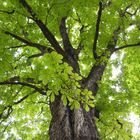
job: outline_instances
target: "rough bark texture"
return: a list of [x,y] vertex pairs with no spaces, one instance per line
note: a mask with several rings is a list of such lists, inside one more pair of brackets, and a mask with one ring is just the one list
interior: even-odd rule
[[[60,98],[61,97],[57,97],[55,101],[52,103],[51,108],[52,115],[52,119],[50,127],[50,139],[53,140],[100,140],[98,131],[96,127],[95,121],[96,113],[96,109],[94,108],[90,108],[92,109],[88,112],[87,112],[81,107],[80,109],[71,111],[69,108],[64,106]],[[96,64],[92,67],[92,68],[88,77],[84,79],[81,83],[82,88],[87,88],[92,91],[94,96],[96,95],[99,87],[98,86],[98,82],[101,81],[107,62],[102,63]],[[110,57],[109,55],[108,59]]]
[[81,108],[78,110],[71,111],[68,107],[63,106],[63,105],[59,97],[58,96],[51,106],[52,118],[51,124],[50,127],[50,140],[99,140],[98,132],[95,123],[94,118],[92,118],[90,114],[85,111],[85,110]]

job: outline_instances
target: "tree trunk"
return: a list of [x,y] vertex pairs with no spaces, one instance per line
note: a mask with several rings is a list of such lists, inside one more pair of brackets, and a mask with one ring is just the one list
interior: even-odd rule
[[94,119],[94,118],[91,117],[90,113],[86,112],[85,110],[81,108],[77,110],[76,109],[72,111],[67,107],[65,107],[60,99],[60,97],[56,97],[56,98],[55,102],[52,103],[51,108],[52,115],[52,119],[50,127],[50,140],[99,140],[98,132],[96,126]]
[[[87,112],[81,107],[80,109],[71,111],[68,106],[66,108],[63,104],[61,100],[61,97],[56,97],[56,100],[51,104],[52,122],[51,120],[50,131],[50,140],[97,140],[101,139],[99,137],[98,131],[96,127],[95,120],[94,120],[96,112],[95,113],[95,108],[93,108],[88,112]],[[83,88],[86,88],[92,91],[94,96],[95,96],[98,90],[98,83],[101,79],[106,66],[106,63],[102,64],[97,64],[92,67],[91,72],[87,78],[82,81],[81,86]]]

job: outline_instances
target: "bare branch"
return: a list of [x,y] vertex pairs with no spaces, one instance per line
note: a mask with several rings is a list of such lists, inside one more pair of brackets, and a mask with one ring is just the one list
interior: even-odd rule
[[1,120],[0,125],[4,120],[8,118],[13,111],[13,109],[11,105],[6,105],[8,106],[5,106],[1,114],[0,115],[0,119],[2,119],[2,122]]
[[135,47],[139,47],[140,46],[140,42],[139,42],[135,44],[130,44],[122,46],[118,48],[116,48],[115,47],[114,52],[125,48]]
[[12,122],[10,121],[3,130],[2,132],[4,133],[8,127],[9,127]]
[[18,46],[13,46],[7,48],[9,49],[18,48],[22,48],[28,46],[26,45],[16,45]]
[[28,57],[29,59],[42,56],[46,53],[37,53],[39,54],[34,54]]
[[18,104],[25,100],[25,99],[29,97],[29,95],[26,95],[19,100],[15,102],[14,101],[14,105]]
[[129,4],[124,10],[120,9],[119,8],[118,12],[120,16],[121,17],[126,17],[127,10],[133,5],[131,4]]
[[131,13],[127,11],[126,13],[130,15],[131,16],[137,15],[136,14],[138,10],[138,8],[132,13]]
[[132,5],[132,3],[127,6],[126,7],[124,11],[125,13]]
[[76,55],[78,56],[81,51],[84,47],[84,46],[81,41],[80,42],[77,49],[76,50]]
[[63,57],[67,58],[63,50],[57,41],[54,36],[46,26],[39,18],[38,20],[36,13],[34,13],[31,7],[26,1],[27,0],[19,0],[19,1],[28,12],[32,17],[32,18],[39,27],[46,38],[50,43],[52,46],[59,54],[63,55]]
[[98,57],[96,52],[97,44],[99,33],[99,28],[101,20],[102,10],[103,10],[102,6],[102,2],[100,2],[99,5],[98,15],[96,23],[96,28],[94,37],[93,50],[93,54],[95,59],[99,58]]
[[[12,103],[14,104],[10,105],[5,106],[1,114],[0,115],[0,119],[4,119],[0,122],[0,124],[6,119],[9,117],[13,110],[13,108],[12,110],[13,105],[16,105],[22,102],[27,98],[29,97],[29,93],[28,95],[26,95],[17,101],[16,101]],[[35,90],[34,89],[33,93],[37,92]],[[5,114],[6,109],[7,111]]]
[[11,81],[11,79],[6,81],[0,82],[0,85],[20,85],[32,88],[33,89],[43,95],[46,95],[46,93],[43,89],[39,88],[36,86],[32,84],[26,83],[28,82],[23,82],[16,80],[12,79]]
[[21,45],[13,47],[10,48],[15,48],[29,46],[37,48],[37,49],[43,53],[45,53],[47,50],[47,52],[51,52],[53,50],[51,48],[47,48],[46,46],[36,43],[29,41],[15,34],[8,31],[4,31],[5,34],[9,35],[18,40],[24,43],[25,43],[25,45]]
[[74,55],[74,50],[69,39],[66,26],[66,17],[63,17],[61,20],[60,26],[59,27],[63,42],[64,46],[64,48],[67,53],[68,54],[73,57]]
[[0,10],[0,13],[13,14],[14,14],[15,10],[10,11]]
[[138,8],[132,13],[127,10],[132,7],[132,4],[130,4],[123,10],[120,9],[118,12],[121,18],[122,17],[126,17],[126,13],[127,14],[131,16],[137,15],[136,14],[138,10]]

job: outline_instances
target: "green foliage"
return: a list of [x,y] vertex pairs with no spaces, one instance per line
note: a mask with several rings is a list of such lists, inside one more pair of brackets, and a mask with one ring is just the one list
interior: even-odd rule
[[[66,26],[68,35],[75,52],[78,48],[80,43],[84,46],[77,57],[80,69],[79,73],[74,72],[74,69],[68,64],[66,59],[62,55],[58,53],[45,37],[31,16],[18,0],[1,0],[0,3],[0,83],[4,81],[11,82],[12,78],[19,77],[21,82],[25,82],[42,90],[41,94],[33,88],[20,84],[15,84],[19,81],[15,79],[14,84],[4,85],[0,84],[0,134],[0,138],[4,140],[8,139],[43,140],[49,139],[48,131],[51,119],[50,104],[54,102],[57,96],[60,96],[64,105],[69,107],[72,110],[82,107],[88,112],[92,108],[96,107],[96,109],[100,111],[100,118],[95,118],[100,135],[103,140],[130,140],[136,138],[136,140],[140,139],[139,133],[134,136],[132,132],[133,128],[133,124],[128,120],[131,112],[140,115],[139,107],[140,105],[140,76],[139,72],[140,66],[140,49],[138,44],[140,39],[140,13],[139,9],[140,4],[139,0],[128,0],[124,1],[120,0],[102,0],[103,8],[97,44],[97,54],[102,55],[99,59],[95,60],[93,56],[93,45],[99,6],[99,0],[30,0],[26,0],[32,8],[36,18],[42,20],[45,25],[47,26],[58,42],[61,48],[64,49],[62,38],[60,34],[59,28],[62,17],[67,17]],[[95,94],[86,87],[81,87],[81,81],[88,76],[92,66],[106,65],[104,64],[108,63],[104,74],[101,81],[98,81],[99,90],[95,97],[92,95]],[[117,41],[114,47],[118,48],[130,44],[135,44],[132,48],[128,48],[115,52],[117,59],[109,59],[111,52],[107,50],[108,44],[114,45],[116,37],[116,30],[119,29]],[[6,30],[30,42],[40,44],[47,49],[43,51],[39,48],[14,38],[10,35],[5,34]],[[115,79],[111,78],[114,66],[116,68],[121,67],[121,72]],[[42,53],[40,56],[30,58],[31,56]],[[28,96],[22,102],[21,98]],[[48,48],[52,50],[49,53]],[[109,49],[113,49],[112,45]],[[122,53],[123,57],[121,58]]]

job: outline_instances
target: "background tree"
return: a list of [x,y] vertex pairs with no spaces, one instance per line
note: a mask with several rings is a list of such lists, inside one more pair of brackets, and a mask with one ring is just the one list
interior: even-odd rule
[[[106,140],[113,139],[128,140],[133,138],[132,126],[129,120],[129,116],[132,111],[139,115],[139,83],[139,73],[140,63],[139,52],[140,41],[139,32],[140,12],[138,8],[140,4],[139,0],[126,0],[125,2],[121,0],[104,0],[100,1],[96,0],[92,1],[76,0],[5,0],[0,2],[0,42],[1,46],[0,53],[0,128],[0,137],[6,139],[32,139],[39,140],[43,139],[62,140],[97,140],[102,139]],[[112,71],[113,67],[120,68],[120,72],[117,78],[112,78]],[[116,59],[110,58],[115,53]],[[134,136],[138,139],[138,136]]]

